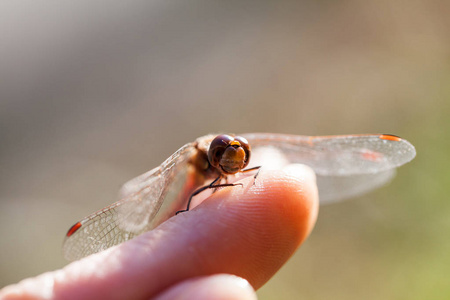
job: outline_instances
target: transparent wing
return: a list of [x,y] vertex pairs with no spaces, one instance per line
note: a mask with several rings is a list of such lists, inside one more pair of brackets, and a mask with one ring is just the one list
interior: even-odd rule
[[389,170],[374,174],[364,174],[344,176],[323,176],[317,175],[317,181],[320,199],[320,204],[326,204],[340,201],[358,196],[380,187],[391,181],[395,175],[395,169]]
[[394,169],[412,160],[416,154],[415,149],[409,142],[396,136],[375,134],[375,135],[315,136],[301,136],[278,134],[255,133],[241,135],[248,140],[252,148],[252,165],[260,164],[265,168],[273,160],[277,166],[292,163],[299,163],[307,165],[314,169],[317,175],[321,204],[341,200],[359,195],[383,185],[391,179],[395,173]]
[[[124,186],[126,197],[119,201],[85,218],[73,226],[66,235],[63,246],[64,257],[69,260],[75,260],[103,250],[131,239],[138,235],[155,227],[164,220],[159,215],[162,206],[165,201],[169,187],[176,181],[186,180],[188,161],[196,150],[193,144],[187,144],[181,148],[158,167],[132,180],[128,185]],[[176,206],[176,203],[164,203],[165,208],[164,214],[166,214],[169,205]]]

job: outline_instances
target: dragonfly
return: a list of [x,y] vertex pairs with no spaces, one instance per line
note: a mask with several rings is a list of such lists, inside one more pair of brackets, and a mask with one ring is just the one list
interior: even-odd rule
[[276,169],[292,163],[305,164],[312,168],[316,174],[319,192],[320,204],[331,203],[358,196],[382,186],[393,178],[396,168],[412,160],[416,154],[414,146],[406,140],[394,135],[386,134],[366,134],[323,136],[305,136],[269,133],[250,133],[235,135],[207,135],[183,146],[157,167],[125,183],[120,190],[120,200],[88,216],[76,223],[68,230],[63,243],[63,255],[68,260],[73,261],[103,250],[131,239],[156,227],[179,212],[189,211],[193,196],[209,189],[213,192],[220,187],[236,185],[227,181],[231,178],[250,171],[256,171],[255,181],[261,165],[263,169]]

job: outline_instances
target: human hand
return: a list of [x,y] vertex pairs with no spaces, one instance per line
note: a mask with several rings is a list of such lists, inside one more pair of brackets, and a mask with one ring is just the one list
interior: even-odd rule
[[261,171],[254,186],[252,176],[239,180],[244,184],[244,188],[233,187],[220,189],[195,209],[172,218],[155,229],[127,242],[70,264],[63,269],[43,274],[4,288],[0,293],[0,299],[146,299],[150,298],[165,299],[257,299],[253,289],[258,289],[271,278],[290,257],[310,233],[316,221],[318,210],[318,196],[315,176],[311,169],[302,165],[291,165],[280,171]]

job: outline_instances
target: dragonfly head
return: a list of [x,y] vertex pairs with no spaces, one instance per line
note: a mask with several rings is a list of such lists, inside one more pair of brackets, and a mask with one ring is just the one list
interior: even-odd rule
[[218,169],[224,174],[229,175],[237,173],[248,165],[251,151],[249,143],[245,138],[237,136],[235,137],[228,135],[219,135],[214,138],[210,145],[208,152],[208,159],[211,165]]

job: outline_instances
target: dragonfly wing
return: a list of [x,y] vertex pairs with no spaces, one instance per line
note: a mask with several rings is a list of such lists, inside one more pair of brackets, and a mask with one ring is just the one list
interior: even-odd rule
[[119,191],[119,198],[121,199],[126,197],[132,194],[137,192],[147,185],[148,185],[148,183],[154,175],[158,173],[161,167],[157,167],[128,181],[124,184],[122,186]]
[[291,163],[301,163],[309,166],[317,173],[321,203],[336,201],[362,194],[378,187],[389,181],[393,177],[395,168],[408,162],[414,158],[416,152],[413,146],[407,141],[391,135],[359,135],[311,137],[280,134],[271,134],[258,133],[254,134],[242,134],[252,146],[252,155],[256,158],[251,164],[260,164],[264,167],[275,163],[274,167],[279,167]]
[[395,169],[389,170],[374,174],[365,174],[345,176],[317,176],[317,181],[319,192],[321,205],[337,202],[364,194],[372,190],[379,188],[392,180],[396,173]]
[[63,253],[66,259],[71,260],[75,260],[103,250],[133,238],[146,230],[152,215],[154,215],[161,195],[163,179],[153,176],[154,182],[148,185],[147,189],[139,194],[137,193],[121,200],[85,218],[73,226],[66,235],[63,246]]
[[[190,143],[181,148],[158,167],[128,182],[122,189],[123,199],[85,218],[73,226],[66,235],[63,246],[63,252],[66,259],[75,260],[103,250],[131,239],[155,227],[164,221],[176,211],[182,204],[171,201],[166,201],[169,190],[173,188],[175,181],[179,187],[183,187],[183,181],[185,181],[188,170],[187,166],[190,156],[195,149]],[[172,200],[181,198],[172,194]]]
[[408,162],[414,158],[416,152],[414,147],[406,140],[390,135],[358,135],[313,137],[278,134],[244,134],[243,137],[247,138],[252,147],[252,151],[280,151],[290,163],[300,163],[305,164],[313,168],[316,174],[326,176],[335,176],[365,174],[377,173],[398,167]]
[[187,163],[189,159],[192,155],[195,150],[193,143],[188,143],[182,147],[173,154],[167,159],[158,167],[153,169],[130,180],[125,183],[121,188],[119,192],[120,198],[128,197],[127,196],[137,192],[147,185],[151,181],[153,176],[157,174],[163,170],[170,170],[179,169],[182,167],[181,163]]

